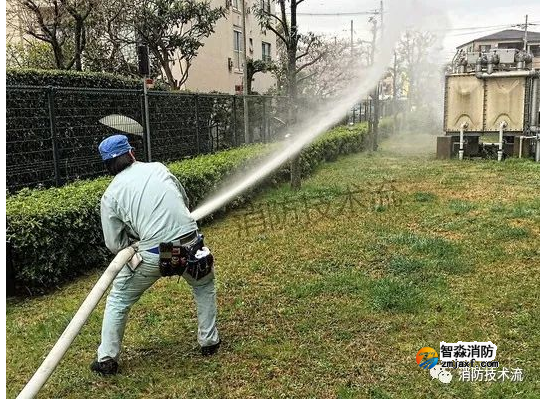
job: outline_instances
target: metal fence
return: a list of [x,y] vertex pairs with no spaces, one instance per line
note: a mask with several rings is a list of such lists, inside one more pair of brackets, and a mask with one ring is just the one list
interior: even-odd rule
[[[366,99],[361,101],[353,106],[348,112],[347,119],[349,123],[367,122],[373,120],[375,113],[375,106],[376,102],[370,99]],[[383,118],[391,116],[396,112],[403,112],[407,105],[402,101],[393,102],[392,98],[385,100],[379,100],[377,103],[379,110],[378,114],[380,118]]]
[[[144,97],[143,90],[98,89],[43,87],[7,86],[6,91],[6,185],[9,191],[15,191],[24,187],[57,186],[79,179],[98,177],[106,172],[97,152],[97,147],[101,140],[113,133],[112,129],[98,123],[100,119],[111,114],[120,114],[130,117],[145,126]],[[238,146],[246,142],[268,142],[277,139],[283,130],[287,112],[287,101],[280,97],[260,96],[247,96],[249,127],[246,135],[244,129],[244,102],[242,96],[215,94],[195,94],[149,91],[148,96],[149,133],[144,129],[143,136],[129,135],[130,141],[136,150],[136,154],[142,159],[163,162],[172,161]]]

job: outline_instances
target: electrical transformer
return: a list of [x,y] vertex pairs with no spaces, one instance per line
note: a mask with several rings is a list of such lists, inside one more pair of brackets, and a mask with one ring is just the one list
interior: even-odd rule
[[525,157],[539,157],[539,71],[531,68],[532,60],[531,54],[515,49],[495,49],[488,52],[458,52],[453,59],[452,72],[446,74],[445,83],[444,116],[443,126],[445,135],[437,139],[437,157],[442,159],[456,157],[497,156],[499,160],[508,156]]

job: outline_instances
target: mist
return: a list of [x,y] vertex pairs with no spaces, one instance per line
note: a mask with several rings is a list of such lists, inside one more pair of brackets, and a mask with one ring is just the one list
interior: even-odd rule
[[316,138],[343,119],[347,112],[354,104],[367,97],[368,93],[372,90],[391,63],[397,42],[408,29],[415,29],[421,31],[429,30],[446,23],[446,17],[440,10],[430,6],[428,3],[414,0],[401,1],[397,0],[389,3],[384,36],[378,41],[373,64],[364,69],[358,68],[358,73],[355,73],[346,89],[318,110],[326,110],[315,113],[300,113],[301,122],[288,128],[290,139],[285,141],[271,154],[255,165],[251,173],[231,177],[224,182],[223,188],[206,200],[196,209],[192,213],[192,217],[196,220],[203,218],[220,208],[267,176],[309,144]]

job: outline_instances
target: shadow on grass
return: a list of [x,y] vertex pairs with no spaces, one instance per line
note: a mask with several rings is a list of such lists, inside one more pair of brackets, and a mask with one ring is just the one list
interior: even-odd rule
[[434,202],[437,198],[438,197],[434,194],[429,192],[416,192],[413,194],[413,198],[414,202],[422,202],[420,203],[429,202]]
[[464,200],[460,200],[454,199],[449,202],[449,209],[456,215],[462,215],[467,213],[476,208],[476,205],[468,201]]

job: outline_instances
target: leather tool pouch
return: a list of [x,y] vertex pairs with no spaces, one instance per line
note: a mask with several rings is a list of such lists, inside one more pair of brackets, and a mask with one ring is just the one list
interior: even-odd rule
[[[187,265],[186,272],[192,277],[196,280],[198,280],[208,275],[212,271],[214,260],[213,256],[208,249],[209,248],[204,248],[204,236],[199,234],[197,241],[188,249],[189,255],[187,259]],[[203,250],[206,250],[207,255],[197,257],[196,255],[198,251],[206,252]]]
[[175,245],[172,241],[167,243],[160,243],[159,248],[159,252],[160,256],[159,265],[160,272],[162,276],[182,275],[186,269],[187,264],[188,252],[186,248],[179,244]]
[[[161,243],[159,246],[160,259],[159,264],[160,271],[162,276],[182,275],[185,271],[196,280],[203,278],[211,272],[214,261],[213,256],[207,248],[204,249],[203,235],[199,234],[193,244],[189,245],[182,245],[178,242]],[[208,254],[206,256],[196,255],[198,251]]]

